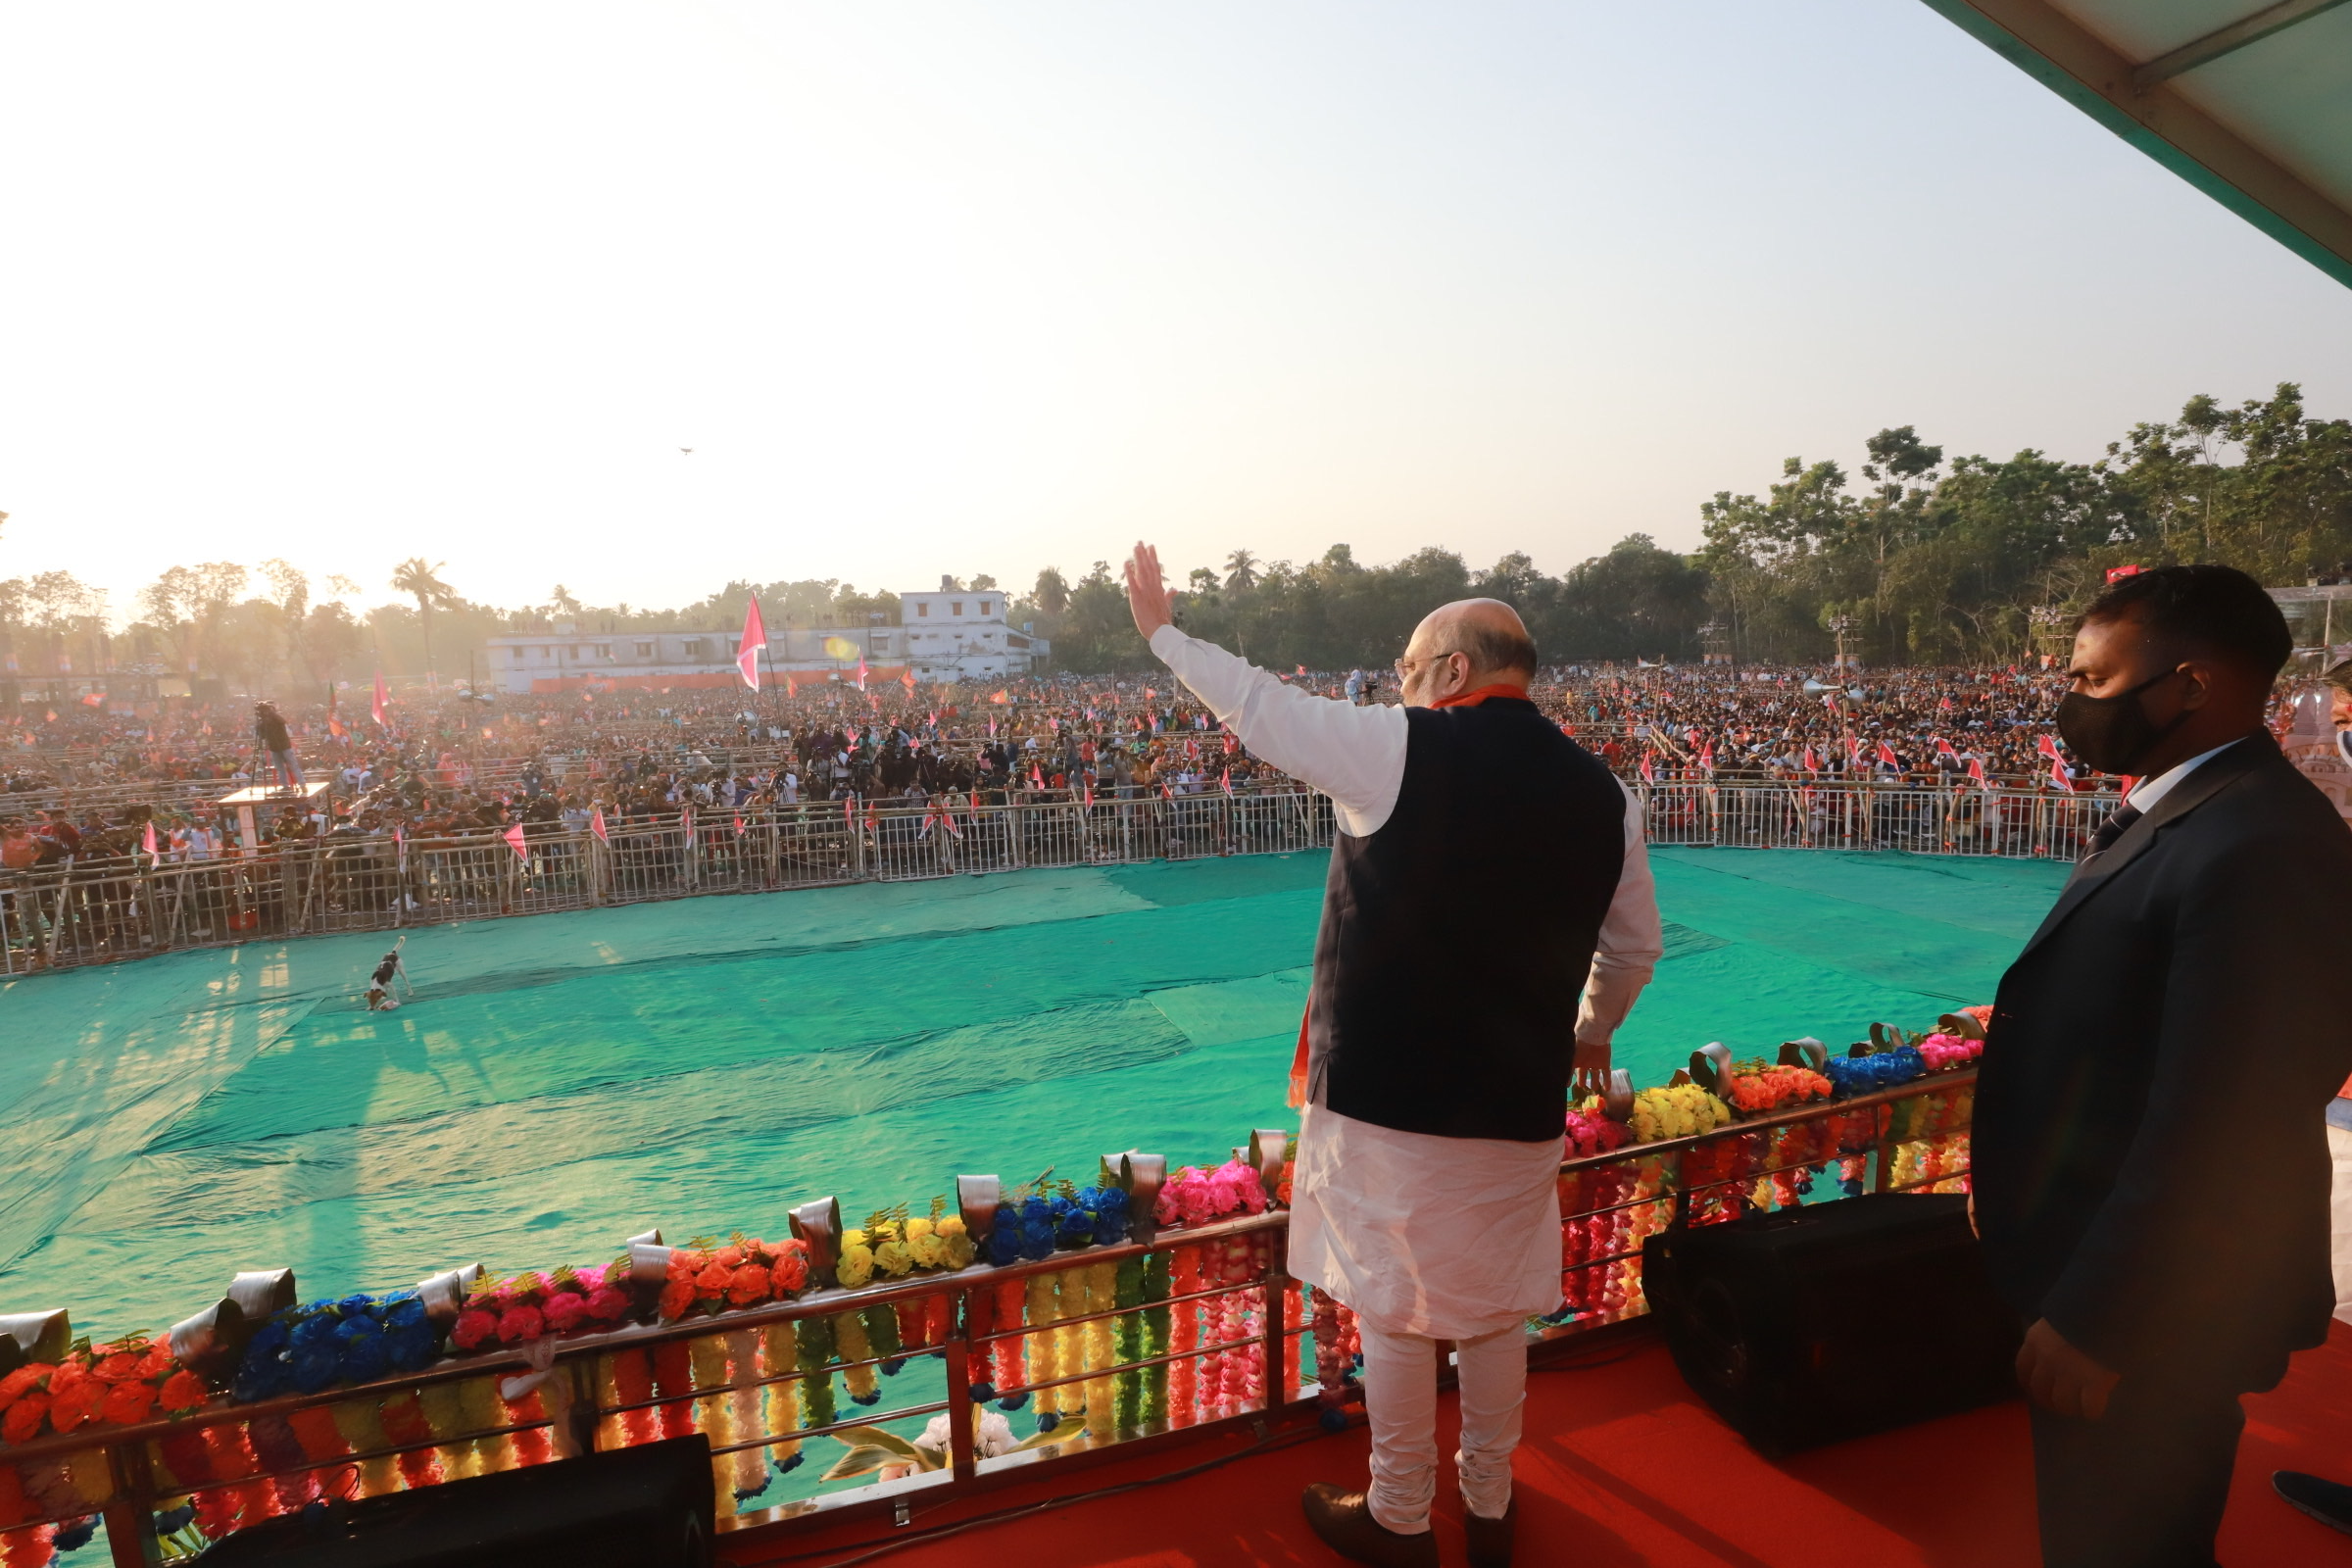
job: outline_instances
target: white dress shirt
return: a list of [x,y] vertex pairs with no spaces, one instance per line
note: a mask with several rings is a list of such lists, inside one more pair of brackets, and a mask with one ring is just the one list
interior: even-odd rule
[[2239,742],[2234,739],[2184,760],[2160,775],[2139,781],[2126,796],[2126,803],[2143,813],[2151,809],[2168,794],[2200,765]]
[[[1563,1143],[1447,1138],[1384,1128],[1311,1104],[1302,1110],[1289,1239],[1289,1272],[1334,1295],[1377,1329],[1439,1338],[1471,1339],[1558,1307],[1561,1273],[1556,1178]],[[1255,755],[1331,797],[1340,831],[1368,838],[1394,811],[1405,769],[1408,722],[1401,707],[1361,707],[1316,696],[1170,626],[1155,632],[1151,648]],[[1623,864],[1579,1005],[1576,1039],[1605,1045],[1630,1010],[1662,954],[1662,939],[1639,804],[1620,784],[1626,800]]]

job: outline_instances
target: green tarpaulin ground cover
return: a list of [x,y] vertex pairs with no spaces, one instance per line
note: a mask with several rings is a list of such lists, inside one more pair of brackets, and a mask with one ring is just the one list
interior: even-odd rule
[[[780,1231],[791,1204],[833,1192],[852,1215],[947,1192],[957,1170],[1027,1179],[1051,1164],[1083,1180],[1102,1152],[1140,1145],[1182,1162],[1219,1158],[1253,1126],[1293,1124],[1280,1097],[1303,999],[1326,857],[1310,854],[719,898],[421,929],[406,945],[418,1001],[389,1015],[365,1012],[357,997],[387,939],[368,934],[183,955],[0,985],[0,1311],[66,1305],[88,1332],[155,1329],[204,1304],[238,1267],[293,1265],[308,1297],[404,1285],[437,1268],[478,1259],[499,1271],[607,1260],[624,1236],[657,1223],[673,1236]],[[1805,1032],[1842,1045],[1879,1019],[1917,1025],[1957,1004],[1982,1000],[2065,880],[2063,864],[1877,855],[1660,849],[1652,852],[1668,934],[1666,962],[1620,1039],[1619,1062],[1654,1083],[1708,1040],[1758,1053]]]

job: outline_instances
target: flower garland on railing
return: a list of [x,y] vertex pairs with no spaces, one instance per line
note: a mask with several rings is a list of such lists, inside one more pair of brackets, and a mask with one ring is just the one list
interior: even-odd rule
[[1736,1065],[1728,1081],[1726,1097],[1737,1110],[1745,1115],[1763,1115],[1803,1103],[1831,1098],[1835,1085],[1821,1072],[1791,1064],[1767,1064],[1761,1058]]
[[1635,1098],[1627,1122],[1636,1143],[1647,1143],[1704,1134],[1733,1120],[1733,1112],[1723,1101],[1692,1083],[1642,1090]]
[[1237,1156],[1213,1170],[1185,1166],[1162,1187],[1154,1208],[1153,1218],[1158,1225],[1198,1226],[1238,1213],[1253,1215],[1266,1211],[1268,1199],[1259,1173]]
[[340,1384],[369,1382],[394,1372],[420,1371],[439,1357],[442,1341],[415,1290],[375,1297],[360,1294],[284,1309],[272,1315],[248,1341],[231,1385],[237,1402],[250,1402],[290,1393],[314,1395]]
[[710,1315],[792,1298],[806,1289],[808,1271],[807,1245],[796,1239],[770,1243],[737,1233],[724,1245],[700,1239],[670,1252],[656,1309],[665,1323],[693,1315]]

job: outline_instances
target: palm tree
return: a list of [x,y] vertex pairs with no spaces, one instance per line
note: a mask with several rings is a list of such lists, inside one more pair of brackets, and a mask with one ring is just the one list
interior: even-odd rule
[[1068,588],[1066,580],[1056,567],[1049,566],[1039,572],[1032,598],[1040,609],[1051,614],[1059,614],[1066,609],[1068,601]]
[[454,590],[436,575],[446,563],[427,563],[420,557],[414,557],[397,564],[389,584],[397,591],[410,594],[416,598],[420,615],[429,679],[435,670],[430,642],[430,614],[435,608],[447,608],[455,599]]
[[580,612],[582,608],[580,602],[570,593],[565,585],[558,583],[552,592],[550,609],[557,613],[576,615]]
[[1248,549],[1237,549],[1225,564],[1227,571],[1226,586],[1235,591],[1246,591],[1255,586],[1259,579],[1256,559]]

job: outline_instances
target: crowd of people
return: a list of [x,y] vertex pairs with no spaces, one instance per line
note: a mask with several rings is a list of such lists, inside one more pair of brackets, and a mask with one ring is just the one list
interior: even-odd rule
[[[530,834],[653,818],[687,808],[732,811],[833,808],[850,797],[873,807],[1136,798],[1296,788],[1225,731],[1189,694],[1133,678],[1049,676],[923,693],[832,684],[805,691],[577,692],[538,695],[405,692],[388,706],[384,722],[343,701],[243,706],[171,704],[145,711],[21,712],[0,735],[0,869],[152,854],[160,859],[204,859],[227,852],[235,818],[210,802],[242,786],[282,784],[287,753],[297,773],[334,786],[317,799],[262,811],[262,831],[272,840],[395,833],[425,840],[523,828]],[[1912,669],[1865,673],[1716,665],[1642,668],[1560,666],[1544,669],[1532,692],[1541,709],[1629,782],[1980,784],[2034,791],[2093,789],[2098,781],[2053,741],[2054,677],[2016,669]],[[1391,671],[1296,672],[1285,678],[1341,701],[1396,702]]]

